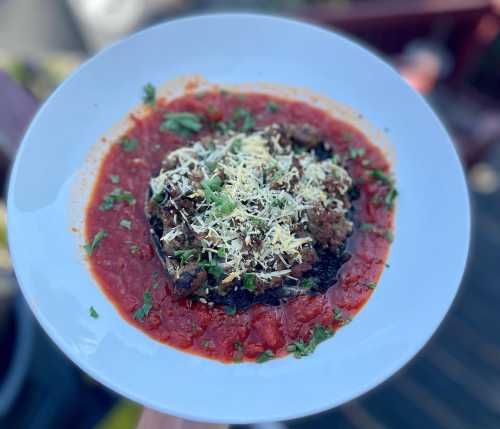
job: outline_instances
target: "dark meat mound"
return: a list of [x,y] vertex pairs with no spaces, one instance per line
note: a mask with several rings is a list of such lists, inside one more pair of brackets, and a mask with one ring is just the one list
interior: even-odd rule
[[[173,277],[171,273],[176,272],[175,279],[171,282],[173,294],[178,297],[186,297],[212,305],[220,305],[243,310],[257,304],[277,306],[298,295],[313,295],[326,292],[336,282],[337,274],[342,265],[350,258],[346,244],[352,231],[350,221],[355,219],[355,209],[351,202],[359,197],[359,191],[354,185],[345,195],[344,206],[349,209],[347,219],[338,213],[324,209],[312,209],[308,212],[309,222],[307,227],[310,234],[316,241],[313,248],[306,251],[303,255],[302,263],[293,265],[291,275],[299,280],[298,282],[288,278],[282,279],[270,287],[260,288],[257,280],[258,293],[245,288],[243,279],[233,281],[227,291],[220,287],[220,281],[224,274],[215,274],[206,266],[187,256],[188,261],[179,269],[177,258],[178,252],[188,249],[196,251],[199,244],[195,234],[189,228],[185,228],[183,237],[173,241],[170,248],[166,248],[160,240],[164,232],[171,228],[169,221],[173,216],[181,217],[189,207],[185,206],[183,199],[177,199],[177,204],[172,204],[172,199],[176,197],[175,190],[166,189],[161,198],[153,198],[151,188],[146,199],[146,214],[149,220],[151,239],[157,255],[162,263],[166,276]],[[323,141],[317,129],[307,124],[290,124],[280,126],[285,141],[279,144],[288,144],[312,151],[320,161],[331,158],[333,154],[330,148]],[[293,231],[299,236],[304,231]],[[185,204],[193,204],[186,200]]]

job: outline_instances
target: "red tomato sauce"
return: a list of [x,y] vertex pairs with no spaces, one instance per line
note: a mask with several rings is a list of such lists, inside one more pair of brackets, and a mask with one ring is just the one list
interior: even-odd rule
[[[141,119],[131,116],[133,124],[125,136],[139,141],[137,147],[127,152],[121,144],[114,144],[103,160],[87,210],[85,234],[88,244],[101,229],[108,235],[98,243],[89,259],[92,272],[101,288],[126,320],[153,338],[176,348],[220,361],[253,360],[268,349],[277,357],[287,355],[287,345],[300,339],[307,343],[315,326],[322,325],[335,330],[348,323],[368,299],[384,267],[389,247],[389,241],[379,232],[356,227],[348,240],[348,247],[351,257],[342,267],[325,294],[313,296],[299,296],[279,306],[256,305],[245,311],[228,314],[220,307],[209,308],[204,304],[187,299],[175,300],[170,294],[169,280],[162,274],[162,267],[151,245],[148,222],[143,209],[150,177],[159,171],[161,161],[168,152],[187,142],[169,131],[159,132],[166,111],[185,111],[202,114],[211,121],[231,119],[235,107],[243,107],[252,113],[258,127],[274,123],[307,123],[318,128],[339,154],[349,153],[352,148],[364,148],[364,156],[347,161],[347,168],[360,192],[360,197],[354,201],[356,225],[371,224],[390,232],[393,226],[393,209],[384,205],[384,199],[389,191],[388,185],[368,174],[375,169],[389,173],[389,164],[379,149],[370,143],[363,134],[351,126],[308,104],[259,94],[240,95],[212,92],[200,95],[186,95],[168,102],[161,100]],[[137,201],[133,205],[125,201],[117,202],[108,212],[98,209],[105,197],[117,187],[132,193]],[[137,320],[132,316],[144,303],[144,293],[149,290],[152,297],[152,308],[142,320]],[[267,107],[270,99],[280,107],[274,113]],[[122,219],[131,220],[130,230],[120,225]],[[113,183],[111,176],[119,176],[119,183]],[[196,137],[211,132],[203,129]]]

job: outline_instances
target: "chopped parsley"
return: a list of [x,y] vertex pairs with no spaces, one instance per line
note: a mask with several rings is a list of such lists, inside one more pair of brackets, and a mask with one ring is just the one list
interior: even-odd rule
[[174,252],[174,256],[179,257],[180,261],[182,265],[185,265],[189,259],[197,253],[197,249],[187,249],[185,250],[179,250]]
[[136,203],[135,197],[128,191],[124,191],[123,189],[117,187],[109,194],[104,198],[99,208],[102,211],[107,211],[113,208],[115,202],[126,202],[131,205]]
[[370,176],[386,184],[391,184],[392,182],[391,178],[385,173],[381,170],[379,169],[375,169],[370,172]]
[[187,138],[191,137],[191,135],[200,131],[202,127],[201,119],[200,115],[195,114],[187,112],[170,112],[165,114],[163,123],[160,126],[160,131],[163,132],[168,130],[181,137]]
[[372,282],[372,283],[367,284],[367,287],[373,290],[374,289],[376,288],[377,284]]
[[133,315],[134,319],[141,321],[148,315],[153,306],[153,302],[151,293],[147,290],[144,292],[143,299],[143,305],[139,309],[135,311]]
[[104,230],[100,230],[100,231],[96,233],[91,243],[90,244],[86,244],[83,246],[88,256],[91,256],[96,248],[99,244],[103,238],[104,238],[108,235],[106,231]]
[[351,148],[349,152],[350,154],[350,158],[354,160],[354,159],[363,157],[364,156],[366,152],[365,148]]
[[230,147],[230,149],[233,153],[237,153],[241,150],[242,144],[242,139],[238,138],[235,138]]
[[243,287],[249,291],[254,292],[256,288],[256,276],[253,274],[247,273],[243,275]]
[[97,319],[99,316],[97,312],[92,305],[89,310],[89,313],[92,318]]
[[218,264],[217,263],[212,261],[210,262],[206,261],[202,261],[201,263],[200,261],[200,265],[208,271],[208,273],[217,278],[219,278],[224,272],[223,268]]
[[393,187],[391,187],[391,188],[385,197],[384,200],[385,205],[389,208],[393,206],[395,198],[396,198],[398,194],[397,190]]
[[205,198],[208,202],[214,203],[215,207],[215,214],[218,216],[225,216],[231,213],[236,208],[236,204],[228,195],[224,193],[219,191],[222,185],[222,181],[219,176],[215,176],[215,177],[207,181],[202,182],[202,187],[204,192]]
[[360,223],[359,229],[362,231],[372,231],[377,227],[373,224],[369,223],[362,223],[361,225]]
[[232,306],[224,306],[224,310],[226,314],[231,315],[235,315],[237,311],[236,307]]
[[155,87],[150,83],[147,83],[143,88],[143,92],[144,92],[142,100],[144,104],[149,104],[147,105],[155,106],[156,102],[156,91]]
[[233,114],[233,118],[235,121],[242,120],[242,124],[240,128],[241,131],[246,132],[247,132],[251,130],[255,127],[255,120],[251,113],[246,109],[241,107],[237,107],[239,108],[236,108]]
[[330,327],[326,327],[322,325],[318,325],[314,327],[311,337],[307,343],[302,340],[297,341],[292,343],[288,345],[287,350],[291,353],[293,353],[295,358],[301,358],[309,355],[314,352],[317,346],[322,342],[334,335],[334,331]]
[[278,104],[272,101],[269,101],[267,104],[267,110],[272,113],[276,113],[279,109],[279,108]]
[[138,254],[140,252],[140,248],[137,244],[134,244],[130,245],[130,252],[133,254]]
[[275,356],[272,350],[267,350],[258,355],[257,359],[256,357],[256,362],[259,363],[264,363],[274,358]]
[[116,175],[110,175],[109,177],[110,179],[113,184],[117,184],[120,183],[120,176]]
[[130,230],[131,230],[132,225],[132,221],[125,219],[121,219],[119,225],[124,228]]
[[222,188],[222,179],[218,176],[214,176],[213,178],[206,180],[204,180],[202,184],[202,188],[204,189],[208,188],[209,190],[213,192],[217,192],[221,190]]
[[310,289],[316,286],[316,283],[314,279],[310,278],[305,278],[301,280],[299,284],[300,287],[306,289]]
[[125,137],[127,138],[123,138],[120,144],[124,150],[124,151],[129,152],[135,150],[139,143],[140,142],[136,139]]
[[342,312],[340,309],[336,308],[334,310],[334,320],[339,321],[341,321],[343,319]]
[[243,345],[238,339],[233,345],[235,350],[241,352],[243,351]]

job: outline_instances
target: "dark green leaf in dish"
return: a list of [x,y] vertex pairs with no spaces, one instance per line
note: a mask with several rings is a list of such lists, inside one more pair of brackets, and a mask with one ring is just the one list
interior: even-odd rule
[[119,225],[120,223],[120,226],[126,229],[131,230],[132,225],[132,221],[131,221],[127,219],[121,219]]
[[308,342],[306,343],[302,340],[297,341],[290,344],[287,349],[290,353],[293,353],[295,358],[301,358],[309,355],[314,352],[317,346],[322,342],[334,335],[334,331],[330,328],[322,325],[318,325],[314,327],[314,328],[310,338]]
[[316,286],[316,283],[314,279],[310,278],[305,278],[301,280],[299,284],[300,287],[306,289],[310,289]]
[[272,113],[276,113],[279,109],[279,108],[278,104],[272,101],[269,101],[267,104],[267,110]]
[[238,108],[236,108],[233,114],[233,119],[236,121],[241,120],[243,121],[240,130],[244,132],[247,132],[255,128],[255,120],[251,113],[246,109],[241,107]]
[[274,358],[275,357],[274,353],[270,350],[267,350],[263,352],[256,358],[256,362],[259,363],[264,363]]
[[120,183],[120,176],[116,175],[109,175],[110,179],[113,184],[117,184]]
[[135,311],[133,315],[134,319],[141,321],[148,315],[153,306],[153,302],[151,293],[147,290],[144,292],[143,299],[143,304],[139,309]]
[[208,273],[216,278],[217,278],[221,277],[224,272],[223,268],[217,263],[213,261],[210,262],[206,261],[200,261],[200,266],[206,269]]
[[130,138],[127,137],[122,140],[121,143],[122,148],[127,152],[131,152],[136,149],[139,143],[140,142],[136,139]]
[[174,252],[174,256],[179,257],[180,261],[182,265],[186,264],[188,260],[192,257],[197,253],[197,249],[187,249],[183,250],[179,250]]
[[226,314],[231,315],[235,315],[237,311],[236,307],[232,306],[224,306],[224,310]]
[[253,293],[256,289],[256,276],[253,274],[247,273],[243,275],[243,287],[249,291]]
[[143,93],[144,91],[143,97],[142,99],[144,104],[147,104],[151,106],[155,106],[156,102],[156,90],[154,86],[150,83],[147,83],[143,88]]
[[202,124],[200,115],[195,114],[187,112],[170,112],[165,114],[164,121],[160,126],[160,131],[163,132],[168,130],[181,137],[185,138],[189,138],[195,133],[199,132],[202,128]]
[[92,318],[97,319],[99,316],[97,312],[92,305],[89,310],[89,313]]
[[102,211],[107,211],[113,208],[115,202],[126,202],[131,205],[136,203],[135,197],[128,191],[124,191],[123,189],[117,187],[109,194],[104,198],[99,208]]
[[102,230],[100,230],[100,231],[96,233],[91,243],[90,244],[86,244],[83,246],[88,256],[92,255],[94,251],[101,241],[103,239],[108,235],[106,231]]

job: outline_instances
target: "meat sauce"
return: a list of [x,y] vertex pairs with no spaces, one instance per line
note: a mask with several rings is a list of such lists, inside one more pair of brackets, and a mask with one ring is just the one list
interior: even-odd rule
[[[370,143],[363,134],[351,126],[308,104],[259,94],[236,95],[219,92],[189,94],[168,102],[161,100],[141,118],[130,116],[133,124],[125,136],[140,142],[135,148],[115,143],[103,160],[86,214],[86,239],[89,244],[100,230],[107,234],[97,245],[89,258],[91,269],[98,283],[126,320],[153,338],[176,348],[223,362],[254,361],[264,353],[276,357],[285,356],[290,344],[301,340],[307,343],[316,327],[323,326],[335,330],[348,323],[370,296],[385,265],[393,222],[393,208],[384,203],[391,191],[389,183],[372,172],[389,173],[389,164],[379,149]],[[151,244],[149,226],[144,210],[150,176],[158,173],[164,155],[188,141],[169,131],[159,132],[166,111],[200,113],[212,123],[229,120],[238,106],[247,109],[255,119],[257,127],[277,123],[307,123],[319,129],[336,153],[347,156],[346,166],[356,185],[360,197],[354,201],[354,231],[347,243],[350,257],[331,280],[332,286],[323,294],[298,296],[279,306],[256,305],[245,311],[231,312],[219,306],[212,307],[187,299],[175,300],[171,294],[169,282]],[[115,201],[111,209],[104,211],[99,208],[104,199],[117,187],[132,194],[136,201]],[[149,292],[152,302],[143,318],[133,317],[144,304],[145,292]],[[208,124],[195,138],[211,132]],[[279,108],[268,109],[270,100]]]

